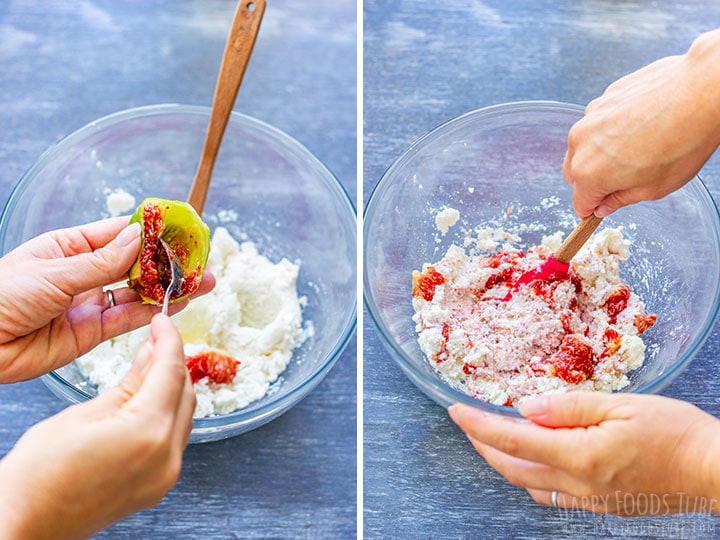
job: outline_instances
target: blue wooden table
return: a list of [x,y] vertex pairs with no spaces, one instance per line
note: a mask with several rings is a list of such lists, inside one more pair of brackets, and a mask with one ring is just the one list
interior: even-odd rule
[[[720,4],[714,0],[676,1],[526,0],[499,0],[430,2],[422,0],[364,0],[364,135],[363,182],[365,202],[383,173],[412,141],[444,122],[473,109],[504,102],[527,100],[552,100],[584,104],[601,93],[610,82],[658,58],[684,52],[697,34],[720,26]],[[364,388],[364,532],[365,539],[556,538],[720,538],[720,523],[716,517],[693,515],[629,519],[578,512],[571,513],[536,505],[524,490],[512,486],[485,464],[441,408],[423,395],[399,370],[377,337],[369,316],[365,313],[363,354]],[[720,415],[720,388],[717,361],[720,350],[719,325],[689,368],[664,394],[691,401],[716,416]],[[720,157],[716,153],[700,174],[718,201],[720,193]]]
[[[235,0],[133,0],[118,2],[111,0],[1,0],[0,17],[0,206],[4,205],[14,184],[48,146],[94,119],[122,109],[160,102],[210,106],[224,45],[236,5]],[[236,438],[187,448],[181,480],[158,507],[131,516],[100,534],[98,538],[353,538],[356,531],[356,345],[351,343],[325,380],[297,406],[271,424]],[[352,0],[270,0],[235,109],[278,127],[303,143],[335,173],[353,198],[356,191],[356,3]],[[39,380],[0,387],[0,456],[5,454],[28,427],[64,407]]]

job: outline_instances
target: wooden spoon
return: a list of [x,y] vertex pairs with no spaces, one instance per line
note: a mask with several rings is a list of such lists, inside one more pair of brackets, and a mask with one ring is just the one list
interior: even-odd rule
[[603,219],[592,214],[583,219],[570,234],[565,240],[561,246],[554,255],[550,255],[558,262],[567,265],[589,238],[597,228]]
[[566,278],[569,271],[569,264],[571,260],[590,237],[597,228],[603,219],[591,214],[580,222],[565,240],[555,254],[551,254],[541,265],[522,274],[504,300],[510,300],[513,291],[517,291],[520,286],[539,279],[552,281]]
[[240,85],[253,49],[265,9],[265,0],[241,0],[238,5],[227,41],[216,85],[207,133],[199,165],[188,198],[189,204],[201,215],[203,211],[212,173],[220,146]]

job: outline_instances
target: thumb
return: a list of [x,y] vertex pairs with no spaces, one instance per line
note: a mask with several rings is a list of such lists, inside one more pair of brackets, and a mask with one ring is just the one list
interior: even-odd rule
[[[600,204],[607,198],[605,193],[587,188],[578,186],[577,184],[573,183],[572,202],[573,208],[579,217],[584,218],[594,213]],[[601,218],[606,216],[597,216]]]
[[140,247],[140,223],[133,223],[126,227],[111,241],[104,246],[93,251],[72,256],[61,260],[58,270],[58,276],[54,283],[63,290],[73,296],[89,290],[116,282],[123,278],[137,257]]
[[534,423],[548,427],[585,427],[597,425],[611,417],[612,411],[625,401],[622,395],[599,392],[575,391],[561,394],[548,394],[523,401],[519,405],[520,413]]
[[635,188],[620,189],[612,192],[604,196],[598,207],[598,211],[594,213],[600,217],[605,217],[614,211],[621,208],[635,204],[642,201],[648,201],[657,199],[668,194],[671,190],[656,191],[641,187],[633,187]]
[[92,407],[95,413],[102,417],[106,417],[120,409],[138,393],[143,383],[149,369],[150,362],[154,348],[153,338],[149,338],[140,349],[136,355],[130,369],[119,383],[118,385],[100,394],[85,404]]
[[565,181],[573,187],[572,194],[572,202],[573,208],[579,218],[585,218],[592,214],[603,199],[608,194],[602,191],[597,187],[583,180],[584,176],[577,172],[575,162],[577,154],[572,147],[568,147],[562,169],[562,173]]
[[598,211],[595,212],[598,217],[605,217],[616,210],[621,208],[627,206],[640,202],[644,198],[635,190],[630,189],[626,190],[617,190],[605,196],[598,206]]

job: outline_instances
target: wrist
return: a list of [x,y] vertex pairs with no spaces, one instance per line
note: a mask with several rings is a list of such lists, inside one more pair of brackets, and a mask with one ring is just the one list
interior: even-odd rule
[[720,420],[708,415],[704,419],[694,424],[691,431],[697,435],[684,451],[686,458],[682,475],[686,480],[683,491],[685,496],[703,500],[705,512],[720,514],[720,464],[717,459],[718,452],[720,452]]
[[711,125],[715,136],[715,142],[720,144],[720,28],[700,35],[691,45],[685,57],[690,73],[686,83],[694,88],[695,107],[697,107]]
[[0,461],[0,524],[0,540],[22,539],[33,537],[33,532],[30,526],[32,519],[29,514],[33,513],[29,507],[30,501],[23,492],[23,485],[18,482],[16,470],[12,463],[12,452]]
[[709,426],[713,434],[710,443],[707,447],[705,457],[707,480],[707,488],[703,494],[710,502],[709,511],[716,514],[720,514],[720,464],[717,459],[718,453],[720,450],[720,421],[715,420],[714,425]]

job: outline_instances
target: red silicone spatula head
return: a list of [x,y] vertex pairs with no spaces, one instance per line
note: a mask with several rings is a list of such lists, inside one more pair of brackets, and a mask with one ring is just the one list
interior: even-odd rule
[[599,225],[602,220],[594,215],[590,215],[582,220],[570,234],[555,254],[551,255],[540,265],[522,274],[504,300],[510,300],[513,291],[517,291],[519,287],[536,280],[554,281],[566,278],[568,274],[570,261]]
[[564,263],[557,260],[554,255],[550,255],[542,264],[522,274],[515,284],[512,290],[518,290],[519,287],[523,285],[539,279],[549,281],[554,281],[566,278],[569,270],[569,263]]

